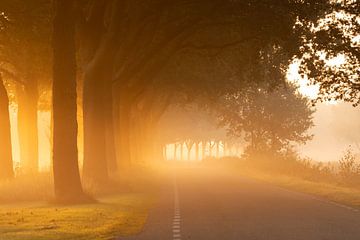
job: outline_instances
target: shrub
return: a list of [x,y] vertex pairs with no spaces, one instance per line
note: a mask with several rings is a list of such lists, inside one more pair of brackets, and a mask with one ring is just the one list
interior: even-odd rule
[[358,185],[360,182],[360,165],[356,160],[356,158],[351,147],[349,147],[345,152],[343,157],[339,160],[339,175],[344,183],[354,185]]

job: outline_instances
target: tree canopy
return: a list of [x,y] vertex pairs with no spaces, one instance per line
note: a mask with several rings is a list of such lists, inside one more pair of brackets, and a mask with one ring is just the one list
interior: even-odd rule
[[240,137],[244,135],[249,144],[249,148],[253,151],[265,151],[270,150],[276,153],[288,148],[293,144],[304,143],[312,138],[307,131],[313,126],[312,115],[314,111],[311,107],[310,101],[305,97],[298,93],[295,86],[288,84],[270,92],[265,86],[254,85],[235,94],[224,96],[219,105],[220,113],[220,124],[225,126],[229,135]]

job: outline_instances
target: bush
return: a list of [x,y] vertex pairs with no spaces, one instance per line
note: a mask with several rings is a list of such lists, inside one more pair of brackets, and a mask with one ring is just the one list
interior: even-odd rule
[[356,158],[351,147],[349,147],[345,152],[344,156],[340,159],[339,164],[339,175],[344,183],[352,185],[359,185],[360,183],[360,165],[356,160]]

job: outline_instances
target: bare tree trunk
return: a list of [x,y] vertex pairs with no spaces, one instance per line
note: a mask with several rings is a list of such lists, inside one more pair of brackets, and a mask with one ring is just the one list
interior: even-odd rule
[[77,134],[77,104],[76,81],[76,58],[75,35],[75,17],[74,0],[63,1],[58,0],[54,2],[56,10],[54,19],[53,36],[53,104],[54,133],[53,152],[53,165],[54,179],[55,195],[58,201],[65,202],[83,202],[90,199],[83,193],[81,184],[78,163]]
[[24,88],[20,87],[17,89],[18,111],[18,124],[19,136],[20,150],[21,166],[25,172],[30,173],[38,172],[39,165],[38,158],[38,105],[38,95],[36,86],[27,86]]
[[8,179],[13,178],[14,174],[13,169],[12,148],[11,141],[11,128],[10,124],[9,105],[9,99],[1,75],[0,76],[0,134],[0,143],[2,144],[0,147],[0,180]]

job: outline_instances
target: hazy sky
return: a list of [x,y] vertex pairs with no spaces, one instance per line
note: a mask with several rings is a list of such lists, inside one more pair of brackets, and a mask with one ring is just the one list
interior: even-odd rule
[[[307,143],[306,145],[299,148],[300,153],[317,161],[336,161],[340,159],[346,149],[351,145],[354,151],[359,152],[359,148],[356,146],[356,142],[360,142],[360,107],[354,107],[349,103],[334,102],[332,103],[319,103],[316,107],[317,110],[314,115],[314,123],[315,125],[311,131],[314,136],[313,140]],[[288,73],[288,80],[293,81],[298,83],[300,92],[312,99],[317,98],[318,86],[309,86],[306,78],[302,79],[298,72],[299,63],[295,61],[290,65]],[[341,55],[328,61],[328,64],[332,66],[337,66],[344,64],[345,60]]]
[[299,148],[301,154],[311,157],[313,160],[322,161],[335,161],[339,160],[349,145],[357,152],[359,151],[355,143],[358,138],[360,141],[360,107],[355,108],[349,103],[326,104],[322,103],[317,105],[317,110],[314,116],[314,121],[315,127],[311,131],[314,135],[314,139],[306,144],[306,145]]

